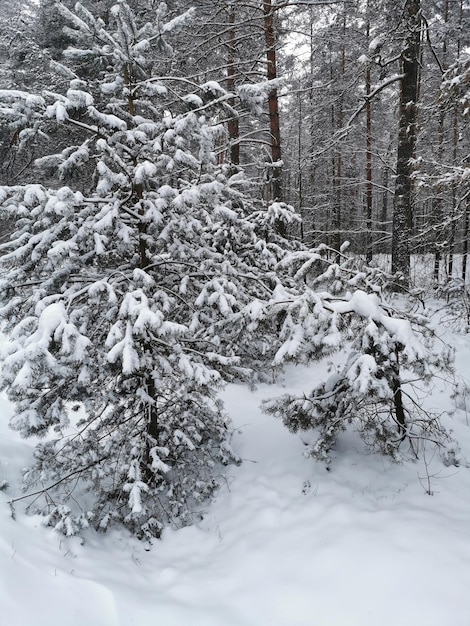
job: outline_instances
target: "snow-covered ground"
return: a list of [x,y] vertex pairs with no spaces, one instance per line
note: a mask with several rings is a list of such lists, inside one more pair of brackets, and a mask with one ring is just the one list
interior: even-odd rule
[[[255,392],[231,384],[223,394],[235,426],[234,445],[245,461],[240,467],[228,467],[225,484],[202,522],[179,531],[167,530],[151,548],[118,529],[104,535],[87,532],[83,545],[79,538],[67,539],[41,526],[39,518],[25,515],[19,503],[13,521],[7,502],[17,490],[19,469],[28,463],[32,447],[6,428],[11,408],[6,400],[0,400],[0,479],[10,482],[9,490],[0,493],[0,626],[10,626],[318,626],[470,626],[470,468],[444,466],[430,448],[425,461],[397,465],[367,450],[354,434],[345,434],[339,442],[330,469],[302,456],[303,441],[258,409],[261,400],[288,390],[308,391],[322,367],[288,369],[282,386],[262,386]],[[446,422],[452,424],[464,456],[470,457],[470,416],[460,409]],[[457,364],[460,375],[470,382],[470,343],[468,337],[452,335],[457,345]],[[428,405],[447,412],[453,405],[449,387],[438,381]]]

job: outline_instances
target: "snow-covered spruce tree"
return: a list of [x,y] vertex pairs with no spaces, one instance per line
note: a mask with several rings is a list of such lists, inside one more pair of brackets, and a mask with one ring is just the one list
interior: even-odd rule
[[283,342],[273,359],[276,366],[288,362],[299,363],[324,359],[341,350],[346,360],[324,381],[317,384],[310,393],[300,396],[289,394],[264,402],[263,409],[281,419],[291,432],[312,431],[316,436],[315,442],[307,446],[306,455],[330,463],[330,453],[340,432],[352,426],[368,445],[397,460],[402,459],[406,444],[414,457],[419,455],[421,442],[430,441],[444,451],[451,439],[437,416],[421,406],[422,399],[435,375],[450,370],[452,362],[452,349],[438,344],[431,328],[423,316],[396,310],[386,297],[387,276],[377,270],[355,268],[355,262],[344,257],[339,263],[327,263],[320,248],[315,253],[299,251],[286,255],[280,262],[280,266],[289,270],[296,282],[303,279],[308,287],[293,298],[291,292],[278,290],[272,303],[273,311],[282,310],[280,337]]
[[[52,525],[70,535],[90,523],[104,530],[112,521],[123,523],[139,536],[158,536],[165,523],[188,524],[198,506],[216,488],[218,466],[237,460],[229,445],[229,430],[216,392],[224,380],[247,377],[276,345],[272,329],[259,330],[256,320],[259,302],[269,300],[278,282],[273,269],[285,253],[273,226],[281,218],[294,220],[293,212],[283,205],[274,205],[266,212],[254,211],[241,190],[243,177],[215,164],[212,148],[219,127],[211,122],[210,111],[230,97],[215,83],[199,87],[186,80],[190,94],[177,97],[177,115],[171,112],[166,81],[150,73],[144,54],[158,44],[160,53],[168,50],[161,37],[186,21],[188,15],[165,25],[160,19],[139,29],[126,2],[119,2],[111,11],[109,28],[77,4],[75,15],[62,7],[81,46],[67,52],[71,59],[95,58],[103,63],[100,102],[87,89],[87,84],[64,67],[60,70],[71,78],[68,93],[33,96],[17,91],[1,92],[2,113],[23,129],[19,138],[26,142],[54,122],[83,131],[83,143],[38,160],[38,166],[57,170],[59,185],[52,190],[37,184],[0,188],[0,207],[17,219],[17,229],[10,243],[3,246],[0,319],[8,337],[0,383],[17,407],[11,426],[25,436],[39,436],[34,464],[25,475],[26,486]],[[83,166],[89,171],[90,162],[95,168],[86,194],[63,184],[71,174],[76,181]]]

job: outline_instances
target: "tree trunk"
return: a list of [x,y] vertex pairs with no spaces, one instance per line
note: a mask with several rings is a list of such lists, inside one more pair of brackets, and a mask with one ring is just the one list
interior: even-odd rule
[[403,278],[403,287],[408,287],[410,279],[411,234],[413,225],[412,170],[411,160],[415,155],[417,135],[417,104],[419,92],[419,75],[421,39],[421,25],[420,0],[407,0],[405,7],[407,17],[405,26],[407,34],[406,45],[401,56],[401,71],[403,75],[401,82],[399,105],[399,120],[398,147],[393,222],[392,245],[392,272],[401,274]]
[[[445,237],[442,225],[443,214],[442,205],[442,198],[438,192],[434,198],[432,211],[435,231],[434,238],[434,279],[435,283],[439,283],[439,277],[442,254],[442,248]],[[441,105],[439,113],[438,126],[438,135],[437,158],[438,162],[442,161],[444,146],[445,114],[445,108]],[[446,29],[442,46],[442,61],[445,69],[447,65],[447,31]],[[444,9],[444,22],[447,26],[449,15],[449,1],[445,0]]]
[[315,232],[317,225],[317,218],[313,200],[316,181],[316,166],[313,157],[316,148],[315,135],[315,117],[313,114],[315,104],[313,84],[316,65],[314,39],[315,30],[314,23],[314,12],[312,7],[309,8],[310,28],[310,35],[309,39],[310,43],[309,64],[310,64],[309,103],[310,118],[309,123],[310,136],[309,145],[309,149],[310,157],[308,167],[308,203],[310,207],[309,214],[308,229],[311,234],[306,242],[309,246],[317,244],[317,236]]
[[[451,223],[449,241],[449,252],[447,272],[449,280],[451,280],[453,275],[454,263],[455,241],[457,225],[456,218],[457,192],[455,183],[452,183],[451,190],[451,207],[450,211]],[[454,165],[457,163],[459,134],[458,129],[458,114],[457,105],[454,104],[454,107],[452,121],[452,161]]]
[[[454,182],[451,189],[451,230],[449,239],[449,243],[448,278],[452,279],[454,261],[455,243],[455,238],[457,225],[456,221],[457,189]],[[452,119],[452,162],[455,166],[458,162],[459,127],[458,120],[458,109],[457,104],[454,104]],[[463,0],[460,0],[458,7],[459,12],[458,19],[458,34],[456,44],[456,57],[459,58],[462,44],[460,34],[462,32],[463,16]]]
[[298,211],[301,217],[300,234],[301,241],[305,243],[303,206],[304,202],[303,191],[302,158],[302,130],[303,126],[302,111],[302,104],[301,93],[298,96],[298,112],[297,147],[297,157],[298,179]]
[[[340,251],[341,243],[343,188],[343,157],[341,144],[339,144],[336,150],[334,161],[334,177],[333,182],[334,188],[333,211],[333,239],[332,246],[335,250]],[[336,116],[336,126],[338,130],[342,128],[344,123],[343,80],[345,72],[346,53],[345,48],[346,20],[346,10],[344,7],[342,18],[342,33],[340,54],[339,81],[340,94],[338,100]]]
[[389,181],[389,169],[387,165],[384,165],[382,172],[382,188],[383,186],[382,197],[381,216],[380,218],[381,226],[383,233],[382,237],[388,237],[388,225],[389,203],[389,193],[388,189]]
[[[283,197],[282,188],[281,145],[278,94],[277,89],[273,88],[269,93],[268,98],[269,124],[271,143],[271,154],[273,166],[271,185],[271,197],[273,201],[282,201]],[[267,61],[267,80],[275,80],[277,77],[276,52],[276,42],[274,26],[273,8],[271,0],[264,0],[263,5],[264,27]]]
[[462,271],[461,276],[464,283],[466,282],[467,270],[467,265],[469,245],[469,236],[470,200],[470,196],[467,195],[466,201],[466,205],[464,215],[464,225],[463,240],[462,263]]
[[[373,198],[372,175],[372,130],[371,103],[369,97],[367,97],[366,102],[366,165],[365,169],[366,179],[366,263],[371,264],[373,257],[372,219],[372,202]],[[371,89],[371,76],[370,63],[368,62],[366,67],[365,78],[365,91],[367,96],[369,96]],[[367,42],[370,36],[370,21],[367,19],[366,30]],[[366,10],[369,14],[369,5]]]
[[[235,82],[234,78],[235,72],[235,55],[236,49],[234,24],[235,22],[235,10],[233,5],[231,5],[229,19],[230,28],[228,32],[227,57],[227,87],[228,91],[234,93],[235,89]],[[239,126],[238,117],[234,117],[229,119],[227,124],[230,143],[230,156],[232,165],[238,166],[240,162]],[[234,99],[229,99],[229,106],[235,107]]]

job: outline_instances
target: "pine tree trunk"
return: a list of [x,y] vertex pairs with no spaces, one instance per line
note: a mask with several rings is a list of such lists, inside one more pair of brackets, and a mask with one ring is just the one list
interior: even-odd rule
[[[283,201],[282,184],[281,153],[281,145],[280,128],[278,96],[277,89],[273,89],[269,92],[268,99],[269,125],[271,141],[271,153],[272,161],[274,165],[272,174],[271,189],[271,196],[273,201]],[[277,77],[276,50],[276,42],[274,26],[273,8],[271,0],[264,0],[263,4],[264,24],[264,31],[266,47],[267,63],[267,80],[275,80]]]
[[[366,165],[365,169],[366,179],[366,263],[371,264],[373,257],[372,219],[372,202],[373,198],[372,175],[372,130],[371,103],[367,96],[366,102]],[[367,62],[365,77],[365,92],[368,97],[371,90],[371,77],[370,64]],[[369,41],[370,31],[370,23],[368,19],[366,26],[366,33],[367,41]],[[366,10],[369,12],[369,5]]]
[[381,217],[380,221],[381,221],[382,230],[384,231],[384,237],[386,230],[388,232],[388,223],[389,201],[389,193],[388,189],[389,181],[389,169],[387,165],[385,165],[382,170],[382,185],[383,189],[382,196]]
[[[442,203],[442,199],[438,192],[433,198],[432,213],[434,228],[434,266],[433,277],[435,282],[438,283],[439,279],[440,267],[442,256],[442,247],[444,239],[444,235],[442,223],[443,216]],[[444,138],[444,130],[445,112],[442,108],[439,113],[438,132],[438,139],[437,154],[438,162],[442,161]]]
[[[444,237],[442,225],[443,214],[442,205],[442,197],[437,193],[434,198],[432,211],[435,230],[434,243],[435,248],[434,255],[434,270],[433,274],[435,283],[438,283],[439,279],[440,267],[442,256],[442,248]],[[445,108],[441,106],[439,113],[438,126],[438,135],[437,158],[438,162],[442,161],[444,146],[445,112]],[[446,30],[442,46],[442,61],[445,69],[447,64],[447,32]],[[449,15],[449,1],[445,0],[444,9],[444,22],[447,26]]]
[[[310,83],[309,100],[310,120],[309,124],[310,134],[310,145],[309,143],[310,161],[308,167],[308,204],[312,206],[316,181],[316,169],[313,155],[316,147],[315,136],[315,132],[316,128],[315,119],[313,112],[315,108],[314,99],[313,78],[316,66],[314,39],[314,14],[311,7],[309,11],[310,23],[310,52],[309,56],[310,68]],[[315,232],[317,225],[317,217],[315,212],[315,208],[311,207],[310,211],[308,225],[308,229],[311,234],[306,241],[307,245],[312,245],[317,243],[317,236]]]
[[[451,190],[452,207],[451,205],[451,229],[449,246],[448,273],[448,278],[452,279],[454,258],[456,228],[455,211],[457,204],[457,189],[454,183]],[[454,105],[452,120],[452,161],[455,166],[458,161],[458,150],[459,136],[458,113],[457,104]],[[459,59],[462,45],[460,34],[462,30],[464,11],[464,7],[463,0],[460,0],[458,7],[459,12],[458,21],[456,48],[456,57]]]
[[[332,247],[339,251],[341,244],[343,189],[343,157],[341,145],[338,145],[334,160],[334,177],[333,181],[334,189],[333,212],[333,238]],[[346,9],[344,9],[342,19],[342,35],[340,55],[340,65],[339,69],[340,79],[340,95],[338,99],[336,119],[336,126],[338,130],[342,128],[344,123],[343,98],[343,79],[345,72],[346,53],[344,40],[346,32]]]
[[401,274],[403,278],[403,286],[408,287],[410,280],[411,237],[413,224],[412,171],[411,159],[415,156],[417,133],[417,106],[419,91],[419,75],[421,40],[420,0],[406,0],[405,10],[407,14],[406,27],[407,33],[406,46],[401,55],[401,71],[403,75],[401,82],[399,105],[399,118],[398,147],[393,222],[392,245],[392,272]]
[[[228,42],[227,47],[228,51],[227,58],[227,87],[228,91],[233,93],[235,90],[235,82],[234,78],[235,72],[235,31],[234,27],[235,19],[235,10],[233,4],[230,9],[229,21],[230,27],[228,34]],[[232,165],[238,166],[240,162],[239,126],[239,121],[237,117],[232,117],[227,123],[228,132],[230,143],[230,156]],[[235,103],[233,99],[229,99],[229,105],[234,107]]]
[[469,237],[470,205],[470,196],[467,195],[466,201],[466,205],[464,215],[464,226],[463,239],[462,262],[462,272],[461,274],[462,280],[465,284],[467,273],[467,265],[469,245]]
[[399,351],[395,349],[396,364],[393,369],[393,377],[391,382],[391,386],[393,393],[393,399],[394,411],[400,434],[402,439],[404,439],[406,435],[406,417],[400,378],[399,357]]
[[298,179],[298,210],[301,217],[300,236],[302,242],[305,242],[303,207],[304,200],[303,193],[302,157],[302,130],[303,126],[302,111],[302,104],[301,93],[298,96],[298,118],[297,141],[297,157]]
[[[455,241],[457,224],[456,219],[457,191],[455,183],[453,183],[451,189],[451,210],[450,214],[451,220],[451,225],[449,241],[449,252],[447,272],[450,280],[452,279],[454,264]],[[459,135],[458,128],[458,116],[457,107],[455,104],[454,107],[452,121],[452,160],[453,164],[457,164]]]

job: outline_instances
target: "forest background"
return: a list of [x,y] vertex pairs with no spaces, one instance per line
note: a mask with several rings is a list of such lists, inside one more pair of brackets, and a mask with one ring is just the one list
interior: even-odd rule
[[[263,80],[274,81],[256,113],[245,109],[227,122],[228,143],[221,138],[217,159],[241,166],[254,183],[261,200],[280,200],[292,204],[304,220],[297,236],[310,246],[323,242],[338,249],[342,242],[349,241],[355,253],[364,255],[369,263],[374,254],[393,253],[394,269],[407,273],[410,253],[429,253],[435,256],[435,280],[453,276],[454,252],[462,253],[465,261],[458,272],[465,280],[468,246],[468,56],[469,8],[463,0],[400,3],[370,0],[365,2],[196,2],[191,35],[172,42],[177,53],[159,73],[189,78],[200,84],[216,79],[229,92]],[[50,70],[50,61],[59,60],[71,41],[63,31],[64,21],[51,1],[27,2],[2,1],[2,35],[0,43],[1,86],[34,91],[59,88],[61,79]],[[13,149],[15,141],[3,126],[1,175],[5,185],[24,180],[36,153],[24,154],[20,160]],[[82,3],[106,21],[112,2]],[[187,10],[185,3],[167,2],[170,17]],[[134,7],[142,18],[155,10],[156,2]],[[64,139],[57,130],[53,139],[59,148]],[[404,197],[403,206],[393,198]]]

